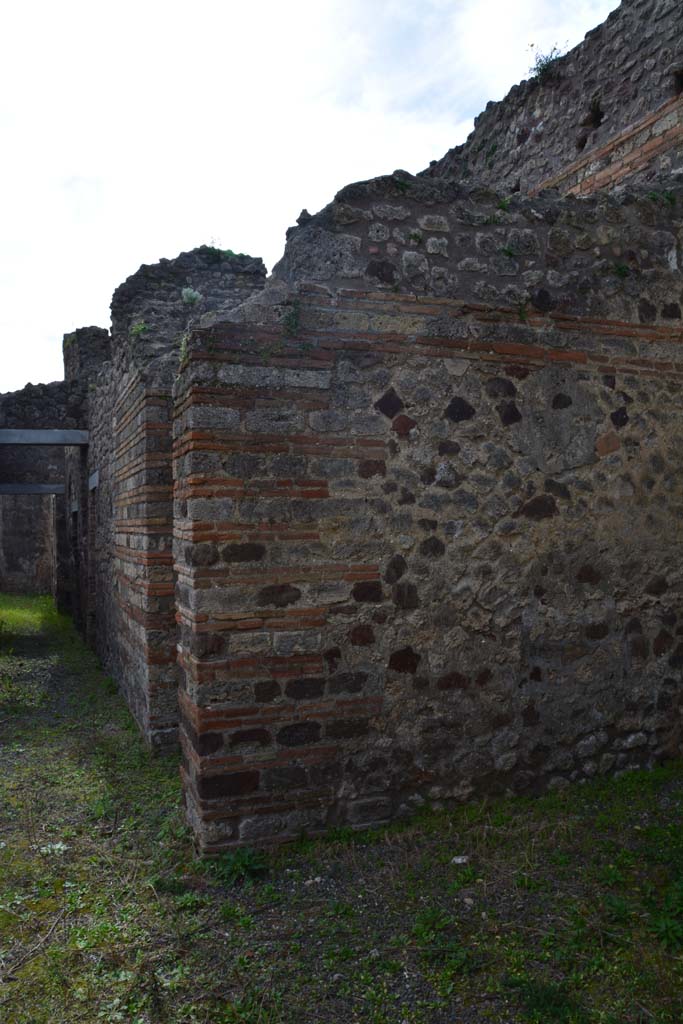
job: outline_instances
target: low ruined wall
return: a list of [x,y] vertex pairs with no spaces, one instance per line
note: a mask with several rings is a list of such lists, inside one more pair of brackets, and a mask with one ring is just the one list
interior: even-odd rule
[[680,99],[683,89],[682,15],[677,0],[626,0],[602,24],[590,32],[581,44],[546,68],[546,72],[514,87],[503,101],[489,104],[475,120],[475,129],[464,144],[453,149],[426,171],[427,175],[474,179],[505,192],[519,190],[526,192],[555,186],[564,191],[592,192],[627,179],[633,182],[666,175],[674,169],[683,169],[683,130]]
[[[239,842],[275,841],[335,824],[370,825],[404,814],[419,801],[464,799],[476,793],[530,792],[660,759],[681,749],[680,539],[682,415],[678,408],[683,369],[679,313],[671,308],[673,273],[666,253],[680,250],[680,221],[652,199],[584,203],[526,200],[505,214],[486,192],[421,192],[385,179],[345,189],[331,209],[292,236],[274,283],[309,279],[277,307],[236,311],[235,321],[194,333],[175,391],[175,555],[178,568],[183,766],[189,820],[204,851]],[[605,264],[638,238],[647,239],[651,271],[605,273]],[[501,216],[521,219],[503,228]]]

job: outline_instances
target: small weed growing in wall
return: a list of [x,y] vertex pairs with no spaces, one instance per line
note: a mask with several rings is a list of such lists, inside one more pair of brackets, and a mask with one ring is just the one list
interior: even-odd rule
[[515,252],[512,248],[508,246],[501,247],[501,254],[509,259],[513,260],[517,258],[517,254]]
[[666,191],[662,193],[655,191],[648,192],[648,197],[652,202],[659,203],[665,203],[673,207],[676,205],[676,196],[670,191]]
[[509,209],[511,201],[510,197],[500,199],[497,205],[497,208],[502,211],[507,212]]
[[130,328],[129,333],[131,337],[141,337],[149,330],[149,326],[145,323],[144,319],[133,324]]
[[410,240],[419,245],[423,239],[422,233],[419,231],[410,231]]
[[561,49],[555,45],[546,53],[541,52],[534,44],[530,44],[530,49],[532,57],[532,62],[529,68],[529,72],[532,78],[538,81],[542,86],[558,79],[559,75],[558,60],[563,56],[566,51],[566,47]]
[[410,183],[402,179],[394,177],[392,180],[394,185],[399,192],[404,194],[407,193],[411,186]]
[[182,301],[186,304],[191,305],[195,305],[201,301],[203,297],[200,292],[191,287],[184,287],[181,292]]
[[225,260],[233,260],[245,258],[247,254],[241,253],[237,253],[230,249],[222,249],[213,245],[206,245],[199,247],[210,263],[219,263]]
[[626,278],[629,275],[630,271],[629,267],[625,264],[621,263],[614,263],[614,272],[616,276],[622,279]]
[[294,299],[288,304],[289,308],[282,321],[282,325],[283,333],[288,337],[294,337],[298,335],[300,328],[300,300]]
[[528,322],[527,305],[525,301],[520,301],[518,304],[518,314],[520,322],[524,323]]
[[283,341],[279,341],[261,349],[260,354],[261,362],[265,365],[267,365],[271,358],[280,354],[286,349]]

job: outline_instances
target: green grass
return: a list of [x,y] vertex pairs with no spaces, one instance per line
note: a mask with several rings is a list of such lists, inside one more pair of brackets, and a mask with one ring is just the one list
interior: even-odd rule
[[322,840],[305,838],[275,852],[237,850],[208,863],[197,862],[181,812],[176,758],[153,756],[144,746],[112,683],[49,600],[0,597],[0,677],[10,681],[0,703],[0,1020],[20,1024],[123,1022],[127,1024],[348,1024],[437,1024],[495,1022],[524,1024],[679,1024],[683,1017],[683,765],[677,764],[575,787],[535,800],[479,801],[449,812],[425,808],[410,822],[363,834],[339,827]]

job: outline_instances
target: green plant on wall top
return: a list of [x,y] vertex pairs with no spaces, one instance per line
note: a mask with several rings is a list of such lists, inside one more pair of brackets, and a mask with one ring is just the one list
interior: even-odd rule
[[241,253],[237,253],[230,249],[222,249],[213,245],[204,245],[199,248],[209,262],[218,263],[224,260],[239,260],[247,257],[247,254]]
[[563,56],[566,51],[566,46],[562,49],[555,45],[546,53],[541,52],[532,42],[529,48],[531,52],[532,62],[529,68],[529,73],[532,79],[536,80],[542,85],[557,79],[559,75],[558,60]]
[[149,326],[145,322],[144,320],[140,320],[133,324],[130,328],[129,332],[132,337],[141,337],[149,330]]

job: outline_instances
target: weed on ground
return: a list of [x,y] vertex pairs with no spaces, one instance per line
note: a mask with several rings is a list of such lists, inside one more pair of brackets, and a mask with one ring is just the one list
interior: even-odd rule
[[48,599],[0,598],[0,1020],[18,1024],[74,1024],[99,1021],[132,1024],[366,1024],[679,1024],[683,1019],[683,764],[568,788],[541,799],[481,802],[450,811],[427,809],[410,822],[366,834],[338,828],[324,840],[301,839],[272,853],[244,849],[207,862],[197,861],[182,817],[176,757],[153,755],[144,747],[115,687]]

